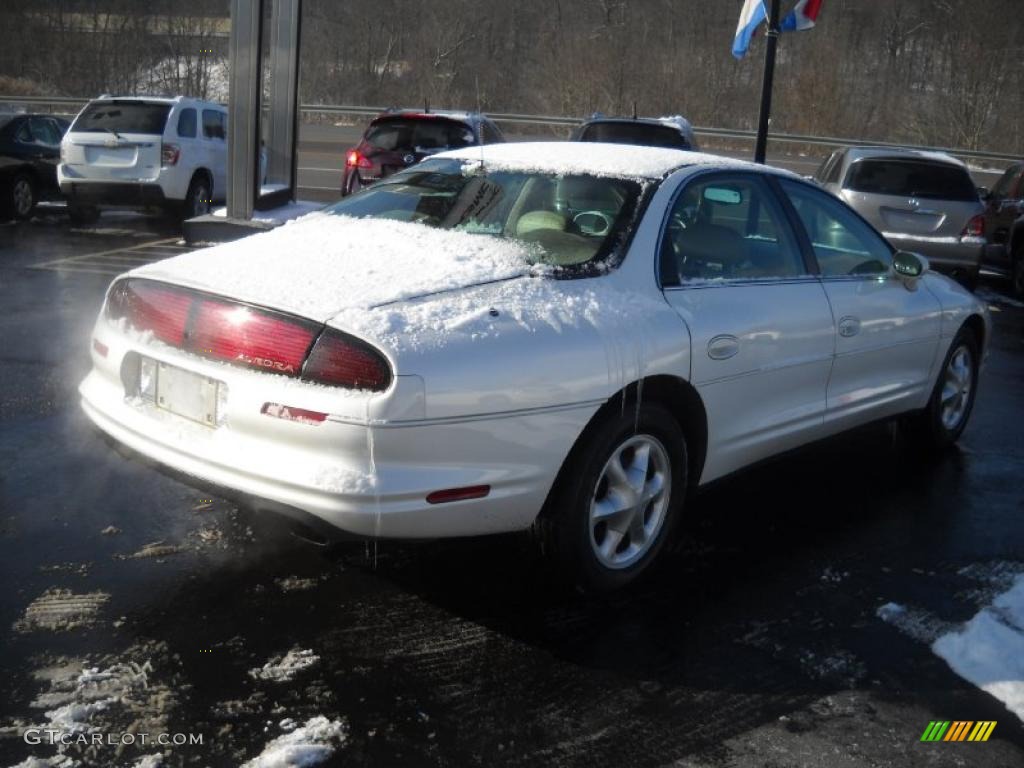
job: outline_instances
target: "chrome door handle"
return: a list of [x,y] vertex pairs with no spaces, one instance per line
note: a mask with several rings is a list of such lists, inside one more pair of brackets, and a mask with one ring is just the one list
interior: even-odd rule
[[838,329],[840,336],[845,337],[852,337],[858,334],[861,329],[861,323],[859,319],[851,316],[843,317],[839,322]]
[[720,335],[711,339],[708,344],[707,351],[709,357],[714,360],[723,360],[728,359],[736,355],[739,351],[739,341],[735,336],[729,335]]

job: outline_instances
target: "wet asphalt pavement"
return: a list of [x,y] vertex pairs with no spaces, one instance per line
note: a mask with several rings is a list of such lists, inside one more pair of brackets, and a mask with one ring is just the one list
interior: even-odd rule
[[[90,328],[113,269],[173,252],[176,227],[157,218],[106,215],[90,230],[73,230],[61,214],[45,214],[26,224],[0,226],[0,767],[58,755],[54,746],[25,744],[24,729],[65,717],[109,733],[201,733],[204,744],[169,748],[71,745],[65,752],[83,766],[132,766],[144,755],[164,753],[163,765],[237,766],[259,754],[269,742],[320,714],[337,724],[327,765],[350,766],[880,766],[1024,766],[1024,727],[1002,704],[955,675],[927,645],[936,634],[968,619],[1024,567],[1024,307],[999,296],[1000,283],[985,285],[997,328],[971,424],[958,449],[934,461],[916,457],[896,429],[870,429],[719,483],[692,504],[684,533],[656,577],[632,591],[602,599],[581,596],[560,584],[525,536],[415,544],[317,546],[292,535],[286,522],[239,507],[121,454],[88,425],[74,391],[87,370]],[[929,720],[998,720],[989,743],[928,744],[918,741]],[[912,607],[916,622],[899,628],[878,618],[877,610],[889,601]],[[81,671],[96,668],[98,682],[83,687]]]

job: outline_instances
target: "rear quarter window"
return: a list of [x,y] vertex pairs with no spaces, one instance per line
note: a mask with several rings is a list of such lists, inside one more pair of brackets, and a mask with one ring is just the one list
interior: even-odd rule
[[75,120],[72,130],[76,132],[108,132],[149,134],[162,135],[172,105],[127,101],[105,101],[89,104]]
[[185,108],[179,115],[177,127],[177,133],[179,137],[188,138],[195,138],[197,133],[197,117],[195,108]]
[[850,167],[844,188],[866,194],[962,201],[978,201],[978,193],[967,171],[960,167],[938,162],[910,160],[868,159],[853,163]]
[[679,132],[667,126],[645,124],[615,123],[595,123],[584,127],[578,140],[586,142],[604,142],[677,149],[690,149],[690,144]]

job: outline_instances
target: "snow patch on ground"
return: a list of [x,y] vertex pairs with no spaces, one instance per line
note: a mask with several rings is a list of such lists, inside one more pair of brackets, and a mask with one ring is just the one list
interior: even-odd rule
[[1010,589],[996,597],[990,606],[983,608],[959,630],[944,634],[932,643],[932,650],[947,662],[956,673],[1001,701],[1020,719],[1024,721],[1024,575],[1020,575]]
[[320,764],[333,754],[338,747],[344,744],[347,737],[347,726],[340,720],[329,720],[322,715],[308,719],[305,724],[281,735],[267,743],[261,754],[244,763],[242,768],[303,768]]
[[13,629],[18,632],[30,632],[40,630],[60,631],[74,629],[95,623],[99,610],[111,599],[108,593],[98,591],[89,593],[77,594],[65,589],[50,588],[26,607],[24,617],[14,622]]
[[321,658],[312,651],[293,648],[283,656],[276,656],[272,658],[261,667],[254,668],[249,671],[249,675],[258,680],[277,682],[289,682],[300,672],[318,663]]
[[882,606],[876,611],[876,615],[885,622],[895,627],[904,634],[920,642],[931,643],[934,639],[950,629],[952,625],[934,617],[924,611],[890,602]]

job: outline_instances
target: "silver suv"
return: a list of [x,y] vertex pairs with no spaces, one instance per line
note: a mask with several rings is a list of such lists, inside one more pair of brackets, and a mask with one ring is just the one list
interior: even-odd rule
[[821,166],[815,175],[816,181],[855,209],[879,230],[895,248],[919,253],[925,256],[936,270],[951,274],[971,289],[975,287],[987,241],[984,235],[984,205],[965,165],[946,153],[890,148],[852,147],[837,150]]

